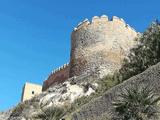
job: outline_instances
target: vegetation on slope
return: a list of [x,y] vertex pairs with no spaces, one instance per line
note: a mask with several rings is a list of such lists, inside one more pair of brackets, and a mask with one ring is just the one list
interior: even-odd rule
[[[130,53],[127,58],[124,59],[124,62],[121,69],[113,75],[109,75],[104,78],[98,82],[99,85],[97,91],[89,96],[82,97],[75,100],[73,104],[68,103],[64,109],[65,110],[63,110],[59,108],[52,108],[54,109],[49,108],[45,110],[42,109],[40,113],[36,115],[36,119],[53,119],[51,118],[58,119],[62,117],[62,116],[67,114],[67,115],[79,110],[82,106],[91,101],[91,100],[100,96],[106,91],[110,88],[137,74],[141,73],[149,67],[159,62],[160,62],[160,24],[157,20],[156,22],[152,23],[150,27],[145,31],[141,37],[136,40],[140,43],[135,47],[136,48],[131,49]],[[138,101],[137,100],[137,99],[141,99],[138,97],[145,97],[143,92],[148,95],[146,95],[146,99],[152,94],[146,89],[142,90],[133,92],[135,90],[127,90],[130,94],[131,95],[122,93],[122,96],[136,96],[136,98],[136,99],[134,99],[131,99],[130,103],[131,105]],[[28,103],[22,103],[15,108],[11,115],[11,116],[15,117],[19,115],[24,109],[29,107],[31,105]],[[131,106],[123,106],[125,107],[120,109],[122,104],[120,100],[119,103],[116,103],[117,109],[117,113],[119,109],[119,113],[125,111],[129,113],[123,113],[124,117],[126,114],[130,115],[129,111],[124,110],[126,109],[130,109]],[[151,104],[152,99],[149,99],[149,103],[145,103],[143,107],[147,106],[147,104]],[[122,99],[126,101],[122,101],[128,103],[126,99]],[[139,105],[144,101],[139,101]],[[38,109],[41,109],[36,106],[34,107]],[[140,110],[137,108],[133,108],[137,110],[134,111]],[[142,120],[144,119],[139,119]]]
[[147,120],[155,118],[153,119],[158,119],[158,114],[157,116],[158,110],[157,102],[160,100],[160,97],[157,96],[152,89],[147,86],[143,87],[133,86],[132,87],[125,89],[126,90],[119,95],[119,100],[115,101],[113,104],[115,107],[115,109],[118,114],[117,118],[114,119],[118,120]]
[[91,94],[91,96],[83,97],[76,100],[73,104],[73,110],[79,109],[81,106],[89,102],[93,99],[100,96],[106,91],[110,88],[120,83],[129,78],[142,72],[151,66],[159,62],[160,62],[160,23],[157,21],[156,21],[151,24],[151,25],[142,35],[140,38],[137,38],[138,45],[134,47],[134,48],[130,50],[130,53],[127,58],[125,58],[121,69],[113,75],[109,75],[100,81],[99,82],[99,86],[96,92],[96,93]]
[[33,99],[25,101],[25,102],[20,103],[15,107],[10,115],[10,119],[13,118],[19,117],[22,113],[23,114],[24,111],[31,108],[38,109],[39,109],[40,105],[39,107],[39,100],[38,102],[35,96]]
[[34,116],[33,115],[32,119],[37,120],[60,120],[64,114],[65,113],[63,109],[62,108],[54,107],[50,107],[46,109],[42,109],[41,107],[41,111]]
[[131,49],[130,53],[126,59],[124,59],[124,62],[121,69],[119,70],[120,74],[121,75],[123,80],[125,80],[129,78],[142,72],[151,66],[159,62],[160,62],[160,23],[158,21],[154,21],[149,28],[145,31],[141,37],[137,39],[138,43],[138,44],[135,48]]

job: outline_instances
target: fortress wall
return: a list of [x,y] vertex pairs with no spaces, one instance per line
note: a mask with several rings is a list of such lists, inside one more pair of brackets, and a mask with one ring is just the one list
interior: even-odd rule
[[43,89],[41,90],[45,91],[46,90],[51,86],[56,83],[61,83],[68,79],[69,77],[69,64],[65,64],[65,65],[52,72],[51,74],[46,81],[44,81],[43,85]]
[[121,19],[117,17],[113,17],[110,21],[107,16],[102,16],[100,17],[93,17],[93,18],[91,22],[86,19],[76,27],[72,33],[71,38],[71,48],[70,69],[70,77],[77,76],[78,76],[85,73],[96,73],[100,75],[102,78],[104,74],[111,73],[120,67],[122,60],[127,54],[130,48],[134,46],[135,45],[135,41],[134,40],[137,36],[137,32],[134,30]]
[[127,24],[125,23],[123,19],[114,16],[111,20],[106,16],[102,15],[104,16],[99,17],[95,16],[96,17],[93,17],[91,22],[87,19],[80,23],[78,25],[73,31],[71,35],[71,44],[70,61],[70,65],[64,66],[66,67],[63,66],[57,70],[53,71],[49,78],[44,82],[43,86],[43,90],[45,90],[55,83],[60,83],[67,79],[75,76],[84,75],[89,75],[100,78],[104,77],[105,75],[113,73],[116,70],[120,68],[123,59],[129,52],[130,48],[131,48],[137,43],[133,40],[137,37],[138,33],[132,28]]

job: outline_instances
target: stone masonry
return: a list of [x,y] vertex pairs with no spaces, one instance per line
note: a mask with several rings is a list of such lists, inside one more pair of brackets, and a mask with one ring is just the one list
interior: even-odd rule
[[43,87],[42,91],[44,91],[48,89],[48,88],[56,83],[61,83],[68,79],[69,77],[69,64],[65,64],[61,67],[60,67],[52,72],[49,76],[47,80],[45,82],[44,80]]
[[70,69],[70,77],[77,76],[78,76],[85,73],[89,73],[99,74],[101,78],[102,77],[107,74],[113,72],[120,67],[121,63],[123,59],[128,53],[130,48],[131,48],[135,45],[135,41],[134,40],[137,36],[138,35],[136,31],[124,22],[124,20],[114,16],[110,21],[108,17],[104,15],[100,17],[96,16],[92,18],[92,22],[88,21],[87,19],[80,23],[77,28],[76,27],[72,33],[71,39],[72,39],[71,44],[71,48]]
[[104,15],[100,17],[94,16],[96,17],[93,17],[91,23],[90,21],[86,19],[82,22],[75,28],[74,29],[71,36],[71,43],[70,64],[65,68],[62,67],[57,70],[50,75],[48,79],[44,82],[43,87],[43,91],[47,89],[52,85],[55,83],[59,83],[63,82],[69,78],[71,78],[77,76],[86,75],[94,76],[94,78],[101,78],[106,75],[112,73],[116,70],[120,68],[123,59],[129,52],[130,48],[131,48],[137,43],[133,40],[138,36],[138,33],[132,28],[127,24],[125,23],[123,19],[114,16],[110,21],[108,17]]

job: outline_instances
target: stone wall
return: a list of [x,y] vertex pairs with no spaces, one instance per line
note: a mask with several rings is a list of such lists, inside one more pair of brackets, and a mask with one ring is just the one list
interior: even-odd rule
[[134,40],[137,36],[137,32],[134,30],[121,19],[119,18],[114,16],[111,21],[107,18],[109,17],[102,15],[104,16],[98,17],[93,17],[92,22],[88,21],[87,19],[85,20],[77,26],[72,33],[71,40],[72,38],[71,44],[70,73],[70,77],[77,76],[78,76],[85,73],[94,73],[99,74],[101,78],[102,77],[108,73],[112,73],[114,70],[119,68],[123,59],[126,54],[128,54],[129,49],[135,45],[135,41]]
[[51,73],[51,74],[46,81],[44,81],[43,85],[43,89],[41,90],[45,91],[46,90],[55,83],[61,83],[68,79],[69,77],[69,64],[66,64],[64,65]]
[[120,68],[123,59],[129,52],[130,48],[131,48],[137,43],[133,40],[137,37],[138,33],[132,28],[127,24],[125,23],[123,19],[114,16],[111,21],[107,18],[109,17],[102,15],[104,16],[98,17],[93,17],[92,21],[91,22],[86,19],[76,27],[72,33],[71,38],[71,48],[70,65],[67,65],[67,67],[61,67],[57,70],[53,72],[52,73],[46,81],[44,81],[43,87],[43,91],[44,91],[48,88],[55,83],[59,83],[63,82],[69,78],[76,77],[74,76],[88,75],[92,75],[93,79],[101,78],[106,75],[112,73],[116,70]]
[[42,91],[42,86],[40,85],[29,83],[25,83],[25,84],[23,88],[21,100],[21,102],[23,102],[30,99],[36,95],[40,94]]
[[121,92],[125,89],[123,88],[127,88],[133,85],[141,86],[145,85],[149,85],[149,86],[153,87],[155,94],[156,92],[159,96],[160,94],[160,63],[156,64],[158,65],[153,66],[142,73],[136,76],[135,76],[124,82],[123,83],[116,86],[107,91],[104,95],[90,102],[83,106],[82,107],[78,112],[73,115],[73,119],[71,120],[93,120],[91,119],[96,118],[99,116],[104,115],[102,114],[107,114],[114,113],[114,109],[112,103],[113,101],[117,99],[118,94],[123,93]]

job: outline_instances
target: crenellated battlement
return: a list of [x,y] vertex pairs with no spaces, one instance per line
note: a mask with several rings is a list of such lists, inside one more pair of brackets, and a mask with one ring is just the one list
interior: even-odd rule
[[103,24],[108,23],[123,24],[127,29],[131,29],[135,31],[132,27],[127,24],[126,23],[123,19],[116,16],[113,16],[110,20],[108,16],[104,15],[103,15],[99,17],[98,16],[94,16],[90,22],[88,19],[86,19],[78,24],[77,27],[74,28],[74,31],[80,30],[81,29],[86,28],[90,26],[96,24],[98,24],[105,23]]
[[92,19],[92,24],[97,23],[99,23],[108,22],[109,20],[108,16],[104,15],[100,16],[102,17],[94,16]]
[[58,83],[62,83],[69,78],[86,74],[94,74],[94,77],[101,78],[106,75],[112,73],[116,70],[120,68],[123,59],[128,53],[130,49],[131,48],[136,44],[134,40],[138,35],[138,33],[131,27],[121,18],[114,16],[111,18],[105,15],[101,15],[103,16],[95,16],[90,20],[86,19],[79,23],[74,29],[71,36],[71,50],[70,63],[65,64],[58,68],[54,70],[53,70],[44,83],[43,88],[43,90],[45,90],[51,86]]
[[90,21],[87,19],[83,20],[85,21],[79,23],[75,29],[74,27],[74,31],[78,30],[79,29],[87,26],[90,25]]
[[44,82],[43,85],[43,91],[44,91],[49,88],[49,87],[55,83],[61,83],[68,79],[69,77],[69,63],[67,63],[58,68],[52,71],[51,73]]
[[93,72],[98,71],[97,74],[102,77],[105,74],[112,72],[117,68],[120,67],[122,61],[124,57],[124,56],[128,54],[130,48],[132,48],[135,44],[135,43],[134,39],[137,37],[138,33],[131,27],[121,18],[114,16],[110,19],[108,16],[104,15],[100,16],[94,16],[90,22],[87,18],[82,22],[79,23],[72,33],[71,38],[72,39],[71,46],[72,50],[71,48],[70,70],[70,74],[69,72],[70,77],[77,76],[78,76],[87,72]]
[[68,67],[69,65],[69,63],[67,63],[63,65],[52,71],[51,74],[52,75]]

